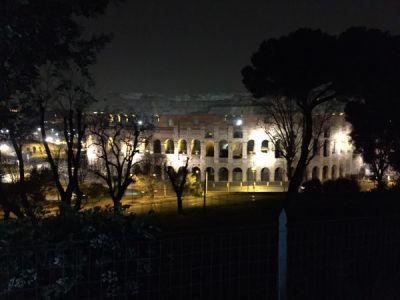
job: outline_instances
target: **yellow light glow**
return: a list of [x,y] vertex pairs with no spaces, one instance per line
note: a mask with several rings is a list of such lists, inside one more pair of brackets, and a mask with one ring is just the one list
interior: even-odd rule
[[342,131],[338,131],[334,136],[335,142],[336,140],[336,145],[338,153],[345,152],[346,152],[351,149],[351,143],[349,142],[349,138],[348,134]]

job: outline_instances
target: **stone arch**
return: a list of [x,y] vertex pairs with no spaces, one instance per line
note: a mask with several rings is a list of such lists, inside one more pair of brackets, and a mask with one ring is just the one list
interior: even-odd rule
[[157,139],[153,141],[153,153],[156,154],[161,154],[161,141]]
[[192,173],[196,178],[196,182],[201,182],[201,172],[200,168],[196,167],[193,167],[192,169]]
[[228,181],[229,179],[229,172],[227,168],[223,167],[219,169],[218,174],[218,180],[221,181]]
[[215,181],[215,172],[213,168],[211,167],[207,167],[205,171],[207,173],[208,181]]
[[319,168],[316,166],[314,166],[312,170],[312,179],[319,179]]
[[279,167],[275,169],[274,177],[274,181],[283,181],[284,177],[284,172],[282,168]]
[[247,181],[249,182],[253,182],[256,180],[255,176],[256,178],[255,170],[253,173],[253,168],[248,168],[247,171]]
[[210,140],[208,140],[208,142],[207,140],[205,144],[206,150],[206,155],[204,156],[209,157],[214,157],[214,141]]
[[243,173],[241,168],[234,168],[232,172],[232,180],[235,182],[241,182],[243,178],[243,174],[241,173]]
[[241,142],[234,142],[232,145],[232,153],[233,159],[240,159],[242,158],[243,150],[243,146]]
[[269,141],[267,140],[263,140],[261,144],[261,152],[263,153],[267,153],[269,148]]
[[269,182],[270,180],[270,172],[268,168],[263,168],[261,171],[261,181]]
[[174,143],[172,139],[166,139],[164,143],[164,147],[166,155],[167,154],[174,154]]
[[193,139],[191,142],[191,155],[199,155],[201,154],[201,150],[200,141],[196,139]]
[[254,148],[255,144],[254,140],[249,140],[247,143],[247,154],[253,154],[255,153]]
[[187,143],[185,139],[180,139],[178,142],[178,154],[187,154]]
[[328,157],[329,155],[329,141],[327,140],[325,140],[323,146],[323,155],[324,157]]
[[275,144],[275,158],[281,158],[282,156],[282,142],[281,140],[277,140]]
[[219,157],[222,158],[228,158],[229,149],[228,142],[225,140],[221,140],[219,143]]
[[328,170],[329,170],[328,166],[324,166],[322,172],[322,178],[323,180],[327,180],[328,178],[328,174],[329,174]]

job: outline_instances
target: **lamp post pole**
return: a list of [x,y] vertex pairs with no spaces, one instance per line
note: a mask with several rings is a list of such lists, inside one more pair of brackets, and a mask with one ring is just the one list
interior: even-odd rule
[[206,170],[205,175],[204,189],[203,196],[203,208],[205,211],[206,207],[206,198],[208,186],[208,173]]

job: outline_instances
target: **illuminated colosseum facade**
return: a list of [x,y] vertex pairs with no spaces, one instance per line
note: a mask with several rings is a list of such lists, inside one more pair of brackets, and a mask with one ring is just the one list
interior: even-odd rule
[[[158,95],[128,94],[117,96],[119,105],[114,108],[123,114],[135,112],[136,115],[155,116],[155,128],[147,151],[155,157],[160,156],[165,157],[170,165],[177,167],[182,166],[188,156],[190,169],[199,179],[204,180],[207,171],[209,181],[237,184],[252,182],[259,184],[275,184],[287,181],[285,160],[268,140],[267,134],[260,124],[263,117],[259,108],[245,95],[206,95],[171,97],[166,97]],[[320,149],[307,168],[305,179],[317,178],[321,181],[354,175],[358,176],[364,167],[361,158],[355,154],[349,138],[350,126],[345,120],[342,112],[338,110],[333,113],[320,139]],[[156,170],[161,170],[160,165]]]

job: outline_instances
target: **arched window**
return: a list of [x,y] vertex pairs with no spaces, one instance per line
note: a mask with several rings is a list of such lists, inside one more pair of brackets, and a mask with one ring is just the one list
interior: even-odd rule
[[325,128],[324,131],[324,138],[329,138],[330,136],[330,129],[329,128]]
[[196,182],[201,182],[201,172],[199,168],[197,167],[193,167],[192,169],[192,173],[196,178]]
[[329,141],[327,140],[325,140],[323,146],[323,153],[324,157],[328,157],[329,155]]
[[281,158],[282,156],[282,144],[280,140],[278,140],[277,142],[276,140],[275,149],[275,158]]
[[205,172],[207,173],[208,181],[215,181],[214,169],[211,167],[207,167]]
[[254,140],[249,140],[247,144],[247,154],[254,154],[254,144],[255,146]]
[[331,175],[332,179],[336,179],[337,177],[337,166],[335,165],[333,165],[331,171]]
[[279,167],[275,169],[274,180],[277,181],[283,181],[283,175],[284,173],[282,168]]
[[250,182],[254,182],[255,180],[255,171],[253,171],[253,168],[248,168],[247,171],[247,181]]
[[212,141],[206,141],[206,157],[214,157],[214,142]]
[[167,141],[166,139],[164,143],[165,153],[168,154],[173,154],[174,152],[174,144],[173,140],[169,139],[167,139]]
[[269,144],[268,140],[263,140],[261,146],[261,152],[263,153],[267,153],[269,148]]
[[242,128],[241,126],[235,126],[233,129],[233,138],[241,138],[243,137],[243,133]]
[[37,150],[35,146],[33,146],[32,149],[33,153],[36,153],[36,149]]
[[185,139],[180,139],[178,142],[178,154],[187,154],[187,143]]
[[161,144],[160,140],[156,139],[158,140],[154,140],[153,145],[153,153],[157,154],[161,154]]
[[232,178],[234,182],[241,182],[242,180],[242,169],[238,168],[234,168],[236,169],[233,169],[233,174],[232,172],[233,177]]
[[339,168],[339,176],[340,178],[344,177],[344,169],[343,165],[340,165]]
[[233,159],[241,159],[242,157],[243,150],[242,147],[242,143],[238,142],[236,142],[232,144],[232,151]]
[[261,171],[261,181],[265,182],[269,182],[270,180],[270,172],[268,168],[263,168]]
[[195,139],[193,141],[192,139],[191,146],[191,154],[194,155],[199,155],[201,154],[201,150],[200,141]]
[[219,181],[228,181],[229,172],[228,169],[223,167],[224,168],[220,168],[218,172],[218,177]]
[[323,169],[322,179],[325,180],[329,179],[328,178],[328,166],[324,166]]
[[228,156],[228,142],[225,140],[221,140],[219,143],[219,157],[222,158],[227,158]]
[[312,170],[312,178],[313,180],[318,179],[319,179],[319,171],[318,167],[315,166]]

